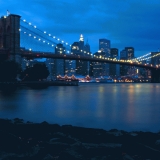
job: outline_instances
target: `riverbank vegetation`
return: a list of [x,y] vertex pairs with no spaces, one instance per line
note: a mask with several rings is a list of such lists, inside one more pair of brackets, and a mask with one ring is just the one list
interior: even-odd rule
[[9,60],[0,62],[0,82],[16,82],[17,80],[18,79],[22,81],[37,81],[45,79],[48,77],[49,73],[48,69],[44,63],[37,63],[32,66],[33,67],[28,67],[24,70],[22,70],[21,65],[14,61],[7,61]]

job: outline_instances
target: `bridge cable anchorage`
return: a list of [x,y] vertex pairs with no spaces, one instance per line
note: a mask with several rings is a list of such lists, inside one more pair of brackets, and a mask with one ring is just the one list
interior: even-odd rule
[[43,31],[37,28],[37,26],[33,25],[31,24],[33,23],[28,22],[24,19],[25,20],[20,19],[21,21],[29,26],[30,26],[35,29],[49,37],[58,41],[59,42],[60,42],[66,46],[69,47],[70,47],[72,46],[67,43],[69,42],[63,42],[65,41],[61,40],[55,36],[51,35],[52,34],[45,32],[47,31]]

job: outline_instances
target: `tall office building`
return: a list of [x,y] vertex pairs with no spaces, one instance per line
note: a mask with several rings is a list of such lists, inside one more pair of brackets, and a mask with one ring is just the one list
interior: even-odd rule
[[89,56],[90,54],[90,46],[88,42],[88,39],[86,43],[84,46],[83,51],[84,49],[84,54],[85,56]]
[[55,54],[65,54],[65,46],[64,48],[63,44],[60,43],[56,45],[58,46],[55,47]]
[[102,50],[100,51],[105,52],[105,56],[107,57],[110,57],[110,40],[104,39],[99,39],[99,50]]
[[47,67],[48,67],[49,73],[49,74],[48,78],[53,80],[54,79],[55,81],[56,77],[56,74],[55,69],[56,71],[55,66],[55,59],[47,58],[45,62]]
[[[129,60],[134,58],[134,48],[132,47],[125,47],[125,49],[123,49],[120,53],[120,59],[125,60]],[[120,75],[122,76],[126,75],[133,76],[135,73],[136,68],[133,66],[120,65]]]
[[[104,39],[99,39],[99,50],[105,53],[105,57],[110,57],[110,48],[111,44],[110,46],[110,40]],[[105,76],[109,76],[109,65],[107,62],[104,69],[104,72]]]
[[82,56],[84,52],[83,53],[84,47],[84,39],[82,34],[81,33],[79,40],[79,49]]
[[74,42],[71,46],[71,54],[76,55],[80,54],[79,42]]
[[[114,64],[110,63],[109,66],[109,75],[113,77],[116,77],[114,76],[119,75],[118,72],[119,65],[118,64]],[[118,59],[118,49],[116,48],[111,48],[111,52],[110,56],[111,58],[115,58]]]
[[70,76],[75,75],[76,71],[75,73],[75,60],[65,60],[65,75],[66,75]]
[[[76,55],[80,54],[79,43],[80,42],[74,42],[71,46],[71,54]],[[72,64],[71,62],[70,65],[67,67],[69,68],[68,71],[70,73],[72,69],[72,73],[75,75],[77,73],[76,70],[76,60],[72,60]],[[68,64],[69,64],[69,63],[68,62]]]
[[[127,52],[127,59],[130,60],[134,58],[135,58],[134,53],[134,48],[132,47],[125,47],[125,49]],[[135,77],[137,74],[137,67],[133,66],[128,66],[128,75],[131,77]]]
[[125,51],[127,52],[127,56],[126,54],[128,60],[135,58],[134,57],[134,48],[132,47],[125,47]]
[[[51,59],[47,58],[46,60],[46,64],[48,68],[50,73],[49,77],[52,79],[57,79],[55,78],[59,75],[62,75],[63,76],[65,72],[65,60],[61,59]],[[64,48],[63,44],[60,43],[56,45],[55,50],[55,54],[61,54],[59,55],[64,54],[65,54],[65,46]]]
[[[90,73],[93,77],[95,77],[96,78],[102,76],[106,76],[105,67],[106,67],[106,63],[96,62],[92,62],[90,66],[90,69],[93,69],[93,74],[91,70]],[[94,56],[99,57],[105,57],[106,55],[106,53],[100,50],[98,52],[94,53]]]
[[[88,43],[87,42],[84,46],[84,39],[82,34],[81,33],[79,40],[79,42],[74,42],[71,47],[71,54],[83,56],[89,56],[90,52],[90,47]],[[87,61],[77,60],[72,62],[74,63],[75,61],[75,72],[77,75],[81,75],[85,76],[88,75],[88,67],[89,69],[88,63]]]
[[134,48],[132,47],[125,47],[125,49],[123,49],[120,53],[120,58],[123,59],[129,60],[134,58]]
[[[128,67],[125,65],[120,65],[120,75],[123,76],[127,75],[127,73]],[[127,52],[124,48],[124,50],[120,51],[120,59],[123,60],[127,60]]]
[[[56,76],[60,75],[64,75],[65,73],[65,60],[63,59],[56,59],[54,60],[55,70],[55,74]],[[58,46],[55,47],[55,54],[61,54],[59,55],[64,54],[65,54],[65,46],[64,48],[63,44],[60,43],[56,45]]]

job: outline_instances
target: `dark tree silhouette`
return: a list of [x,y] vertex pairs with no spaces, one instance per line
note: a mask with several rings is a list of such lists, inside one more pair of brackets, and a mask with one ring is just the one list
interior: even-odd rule
[[17,62],[13,61],[2,61],[4,62],[0,62],[0,81],[3,82],[12,82],[16,81],[17,75],[20,74],[21,70],[21,68],[19,64]]
[[40,64],[39,63],[35,64],[33,67],[29,67],[24,70],[21,75],[21,79],[24,81],[38,81],[44,79],[46,79],[48,77],[49,73],[48,69],[45,64]]

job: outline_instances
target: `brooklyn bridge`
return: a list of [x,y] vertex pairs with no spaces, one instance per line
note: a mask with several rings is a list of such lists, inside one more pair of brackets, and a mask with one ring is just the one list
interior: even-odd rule
[[[0,20],[0,56],[1,60],[9,59],[17,61],[17,62],[22,58],[30,59],[39,58],[61,59],[66,60],[75,60],[93,62],[107,63],[131,66],[133,66],[147,69],[151,71],[151,82],[155,83],[160,82],[160,65],[158,64],[154,64],[146,63],[146,60],[154,57],[150,55],[147,54],[140,57],[134,58],[129,60],[125,60],[107,57],[98,56],[91,53],[79,54],[72,54],[71,49],[71,45],[50,34],[45,31],[41,31],[35,26],[23,19],[18,15],[11,14],[7,16],[2,16]],[[66,48],[66,52],[62,54],[55,54],[53,50],[54,50],[55,45],[59,43],[62,43]],[[160,56],[160,52],[153,56],[155,57],[156,57]],[[33,47],[27,47],[29,46],[35,46]],[[24,40],[24,37],[28,37],[26,38]],[[57,42],[54,41],[56,40]]]

